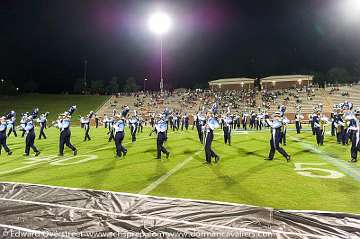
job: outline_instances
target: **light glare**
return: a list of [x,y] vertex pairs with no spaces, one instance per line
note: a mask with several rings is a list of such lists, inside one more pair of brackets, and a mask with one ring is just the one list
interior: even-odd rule
[[160,13],[156,13],[150,16],[149,21],[149,27],[151,31],[157,34],[162,35],[169,31],[171,25],[171,21],[169,16],[164,13],[158,12]]
[[360,20],[360,0],[344,0],[338,2],[342,3],[342,10],[346,20],[350,22],[350,23],[355,22],[359,22]]

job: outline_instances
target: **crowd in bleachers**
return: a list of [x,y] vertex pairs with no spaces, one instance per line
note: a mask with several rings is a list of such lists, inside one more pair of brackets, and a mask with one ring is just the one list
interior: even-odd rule
[[[310,112],[314,104],[321,103],[325,105],[340,102],[344,99],[348,99],[354,97],[360,93],[360,85],[350,85],[352,86],[333,87],[325,89],[318,88],[314,86],[299,88],[294,88],[278,90],[264,90],[260,91],[252,90],[248,91],[244,90],[233,90],[217,91],[198,89],[194,90],[186,89],[179,89],[171,91],[165,91],[162,93],[158,91],[141,91],[123,94],[119,94],[112,101],[108,108],[107,112],[111,112],[112,108],[127,104],[128,105],[143,112],[156,112],[161,111],[166,107],[181,112],[195,113],[204,106],[208,108],[216,101],[220,110],[226,109],[229,107],[234,110],[240,112],[244,110],[249,112],[261,108],[270,112],[275,111],[279,105],[284,105],[288,108],[288,112],[295,112],[297,106],[302,105],[303,112]],[[357,104],[357,99],[352,100]],[[330,101],[325,101],[327,97]]]

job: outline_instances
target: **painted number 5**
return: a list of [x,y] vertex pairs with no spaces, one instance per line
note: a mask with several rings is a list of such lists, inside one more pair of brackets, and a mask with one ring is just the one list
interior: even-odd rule
[[[314,166],[327,165],[324,163],[295,163],[295,171],[299,174],[303,176],[311,177],[316,178],[331,179],[335,179],[340,178],[346,176],[340,172],[332,170],[319,168],[313,167],[302,167],[306,165],[310,166]],[[318,171],[323,172],[329,174],[327,175],[317,175],[312,172],[314,171]]]

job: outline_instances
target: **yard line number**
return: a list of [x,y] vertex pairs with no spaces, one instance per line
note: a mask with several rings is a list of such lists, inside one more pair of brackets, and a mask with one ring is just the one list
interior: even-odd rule
[[[295,163],[295,170],[298,174],[303,176],[316,178],[329,179],[336,179],[341,178],[345,176],[343,173],[333,170],[315,167],[312,166],[316,166],[326,165],[326,163]],[[313,172],[319,172],[326,173],[326,175],[318,175]],[[312,167],[303,167],[305,166],[310,166]]]

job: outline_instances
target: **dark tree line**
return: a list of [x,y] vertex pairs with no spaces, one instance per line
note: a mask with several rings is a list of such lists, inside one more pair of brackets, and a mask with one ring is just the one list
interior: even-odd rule
[[347,84],[360,82],[360,63],[355,63],[357,64],[354,64],[353,68],[349,70],[345,68],[339,67],[334,67],[329,70],[326,72],[317,72],[313,73],[314,75],[314,83],[315,83],[322,87],[329,84]]
[[[139,85],[134,77],[130,77],[125,80],[117,77],[113,77],[109,80],[93,80],[86,83],[83,78],[79,78],[74,81],[72,93],[79,94],[112,94],[120,92],[134,92],[142,89],[142,86]],[[314,83],[322,87],[331,84],[347,84],[360,82],[360,61],[355,63],[350,67],[346,68],[340,67],[334,67],[324,72],[308,70],[303,70],[298,72],[294,72],[294,74],[309,74],[314,75]],[[0,79],[0,95],[15,95],[21,92],[32,93],[40,91],[38,83],[33,80],[25,81],[20,89],[14,83],[11,79]],[[207,85],[195,82],[192,87],[193,89],[200,88],[206,88]]]
[[85,82],[83,78],[78,78],[75,82],[73,88],[73,93],[82,94],[112,94],[120,92],[132,92],[136,91],[140,89],[140,87],[137,83],[134,77],[130,77],[124,82],[123,82],[116,77],[114,77],[109,81],[97,80],[93,80],[89,82]]

